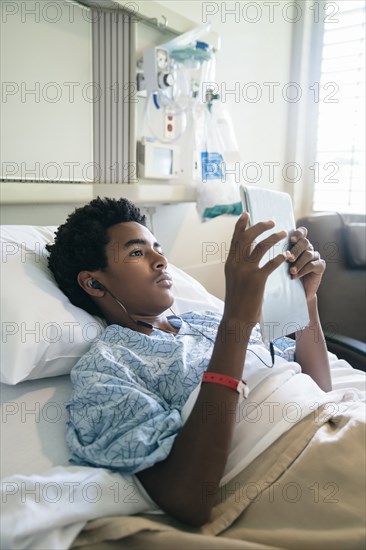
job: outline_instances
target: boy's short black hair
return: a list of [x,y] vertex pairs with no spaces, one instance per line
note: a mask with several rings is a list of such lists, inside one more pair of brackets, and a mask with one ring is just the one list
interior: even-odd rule
[[109,240],[107,233],[108,228],[118,223],[134,221],[146,227],[146,218],[135,205],[126,199],[97,198],[88,204],[75,210],[57,230],[54,243],[45,246],[49,253],[48,264],[60,288],[74,305],[79,307],[94,315],[102,316],[101,311],[90,297],[80,286],[77,280],[78,272],[85,270],[95,270],[107,268],[107,260],[105,248]]

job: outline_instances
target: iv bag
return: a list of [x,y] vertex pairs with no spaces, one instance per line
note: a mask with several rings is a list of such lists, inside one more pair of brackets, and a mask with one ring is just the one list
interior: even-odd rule
[[221,103],[217,100],[212,103],[211,110],[207,105],[194,116],[195,124],[196,148],[194,162],[194,178],[197,183],[197,211],[203,221],[224,214],[241,215],[242,209],[239,187],[240,181],[236,181],[237,177],[236,164],[240,159],[236,138],[229,114]]

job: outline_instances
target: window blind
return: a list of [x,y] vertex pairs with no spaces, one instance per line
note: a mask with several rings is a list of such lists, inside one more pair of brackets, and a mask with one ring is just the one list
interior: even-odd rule
[[131,76],[133,29],[130,16],[121,10],[115,11],[103,11],[98,11],[92,24],[93,62],[93,79],[98,95],[93,107],[94,133],[94,153],[95,183],[128,183],[135,178],[135,170],[131,158],[130,137],[132,125],[132,107],[136,101],[136,84],[132,81]]
[[[316,162],[312,167],[314,175],[313,210],[333,210],[345,212],[364,212],[366,200],[365,191],[365,3],[357,0],[326,3],[326,8],[331,7],[324,19],[322,60],[321,65],[321,77],[318,90],[319,111],[318,116]],[[314,95],[318,91],[314,87]]]

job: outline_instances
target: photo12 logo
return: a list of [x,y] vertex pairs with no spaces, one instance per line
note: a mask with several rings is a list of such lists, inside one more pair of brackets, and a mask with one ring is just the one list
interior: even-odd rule
[[340,89],[339,85],[335,82],[327,82],[323,83],[315,82],[304,89],[300,84],[294,81],[282,84],[277,81],[268,81],[260,83],[252,81],[248,82],[241,82],[237,81],[232,83],[222,82],[203,82],[202,87],[202,102],[206,103],[210,93],[217,95],[222,103],[229,101],[250,103],[266,102],[270,104],[280,101],[284,101],[287,103],[296,103],[303,99],[307,100],[309,99],[315,103],[339,103],[338,93]]
[[88,103],[95,104],[102,100],[103,96],[108,98],[113,104],[126,103],[138,103],[137,90],[137,86],[135,82],[126,82],[122,84],[116,81],[105,89],[96,82],[85,82],[83,83],[75,81],[65,82],[54,82],[24,81],[20,82],[12,81],[3,81],[1,84],[1,102],[5,104],[16,101],[22,103],[47,103],[54,104],[62,101],[71,104],[81,100]]
[[339,10],[339,6],[337,2],[321,2],[317,1],[313,2],[307,1],[303,2],[265,1],[251,1],[245,2],[241,1],[229,2],[202,2],[202,7],[201,14],[203,23],[212,22],[218,19],[221,23],[234,22],[238,24],[251,24],[261,22],[274,23],[280,20],[292,24],[299,22],[304,16],[307,10],[315,23],[323,22],[326,23],[338,23],[337,14]]
[[[80,13],[83,20],[90,23],[94,23],[100,20],[104,11],[105,0],[94,0],[91,10],[85,5],[70,1],[55,1],[15,0],[11,1],[3,0],[0,4],[2,23],[6,23],[15,18],[22,23],[43,23],[54,24],[61,21],[65,23],[73,24],[80,19]],[[115,3],[114,9],[110,11],[112,18],[112,22],[123,17],[128,24],[132,21],[137,22],[138,18],[139,7],[137,3],[133,2],[128,2],[122,5]]]
[[20,162],[9,161],[0,163],[1,171],[0,177],[5,180],[9,180],[55,182],[74,182],[83,181],[98,183],[104,183],[106,180],[111,183],[138,183],[136,162],[115,162],[111,165],[103,166],[95,162],[90,162],[83,164],[77,161],[65,161],[61,163],[51,161],[43,164],[37,161],[31,164],[24,161]]

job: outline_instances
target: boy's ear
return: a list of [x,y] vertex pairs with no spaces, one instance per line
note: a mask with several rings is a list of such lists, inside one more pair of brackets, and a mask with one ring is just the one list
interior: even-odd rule
[[92,284],[95,280],[93,274],[87,271],[82,271],[78,274],[77,279],[78,283],[84,291],[88,293],[90,296],[99,297],[104,295],[104,289],[100,287],[92,286]]

